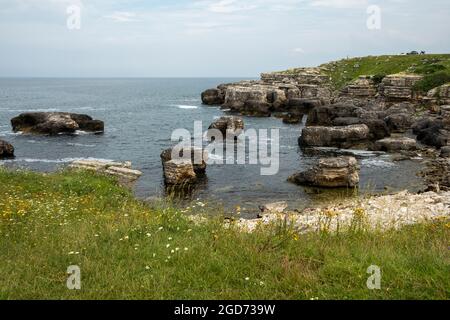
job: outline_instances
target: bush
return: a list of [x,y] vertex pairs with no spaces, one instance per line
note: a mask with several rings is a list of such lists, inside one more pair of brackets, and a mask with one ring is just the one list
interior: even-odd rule
[[372,79],[373,80],[375,84],[380,84],[382,81],[386,76],[386,74],[377,74],[373,76]]
[[450,73],[448,73],[444,71],[440,71],[429,75],[427,75],[421,80],[415,84],[413,89],[417,92],[420,92],[424,93],[434,88],[450,82]]

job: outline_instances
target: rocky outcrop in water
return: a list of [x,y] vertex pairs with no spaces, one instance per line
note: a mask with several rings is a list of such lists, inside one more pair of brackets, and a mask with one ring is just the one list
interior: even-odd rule
[[299,145],[302,147],[327,147],[350,148],[367,143],[369,136],[369,129],[367,125],[363,124],[353,125],[336,127],[314,126],[306,127],[302,130],[302,134],[299,139]]
[[104,125],[103,121],[92,119],[89,115],[61,112],[30,112],[28,113],[23,113],[11,120],[14,133],[19,131],[23,132],[37,134],[47,134],[51,135],[62,134],[68,134],[73,133],[78,130],[81,130],[91,132],[104,132]]
[[337,157],[333,158],[324,158],[319,160],[318,163],[309,170],[292,175],[288,180],[291,182],[301,185],[332,188],[341,187],[356,187],[359,183],[359,167],[357,161],[354,157]]
[[0,140],[0,159],[11,158],[15,157],[14,156],[14,147],[9,143],[3,140]]
[[416,140],[411,138],[405,137],[389,137],[391,138],[386,138],[375,142],[374,149],[380,151],[392,152],[403,151],[413,151],[417,149],[417,145]]
[[200,148],[188,147],[178,148],[178,152],[177,157],[173,157],[174,151],[176,155],[177,150],[172,148],[164,150],[161,154],[161,158],[163,167],[164,180],[167,185],[187,185],[192,184],[198,181],[198,179],[205,175],[207,165],[208,155],[206,151]]

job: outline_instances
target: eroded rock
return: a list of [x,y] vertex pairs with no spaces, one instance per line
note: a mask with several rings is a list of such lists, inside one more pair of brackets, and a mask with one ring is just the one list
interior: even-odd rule
[[369,138],[369,129],[367,125],[363,124],[356,125],[336,127],[314,126],[306,127],[302,130],[302,134],[299,139],[299,145],[302,147],[330,147],[349,148],[356,145],[367,142]]
[[311,186],[332,188],[341,187],[356,187],[359,183],[359,167],[356,158],[352,157],[335,157],[333,158],[324,158],[319,160],[317,164],[310,169],[306,171],[294,174],[288,180],[291,182],[301,185],[307,185]]
[[0,140],[0,159],[11,158],[15,157],[14,156],[14,147],[9,143],[3,140]]

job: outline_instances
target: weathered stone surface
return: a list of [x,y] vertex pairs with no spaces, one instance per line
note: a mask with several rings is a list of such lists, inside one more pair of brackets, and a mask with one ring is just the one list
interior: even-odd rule
[[189,160],[171,160],[164,163],[164,180],[167,185],[185,185],[195,183],[197,180],[197,176],[194,170],[193,163]]
[[[167,162],[171,160],[190,160],[193,165],[194,172],[198,175],[204,174],[206,170],[207,165],[208,157],[209,156],[207,151],[201,148],[191,147],[188,146],[184,147],[180,147],[170,148],[163,151],[160,156],[162,161],[163,168]],[[173,159],[174,154],[177,156]]]
[[10,158],[14,157],[14,147],[9,143],[3,140],[0,140],[0,159],[9,158]]
[[391,101],[406,101],[410,100],[414,98],[412,89],[415,83],[421,80],[423,77],[419,75],[410,74],[406,74],[400,73],[386,76],[382,81],[381,90],[382,94],[386,100]]
[[389,128],[390,132],[397,133],[403,133],[410,129],[413,123],[413,120],[411,115],[410,114],[402,113],[396,113],[388,116],[384,119],[388,128]]
[[276,213],[282,213],[288,206],[286,202],[285,201],[281,201],[279,202],[270,203],[260,206],[259,208],[261,212],[261,214]]
[[313,146],[320,147],[333,147],[348,148],[360,143],[367,141],[369,138],[369,129],[367,125],[363,124],[353,125],[338,127],[334,127],[316,126],[306,127],[302,130],[302,134],[299,140],[299,145],[303,147]]
[[415,150],[417,149],[417,145],[416,140],[406,137],[392,137],[390,138],[386,138],[375,142],[375,150],[382,151],[392,152],[399,151],[410,151]]
[[427,98],[430,100],[434,101],[439,104],[450,104],[450,83],[449,83],[438,87],[431,90],[427,93]]
[[223,91],[219,89],[209,89],[203,92],[202,91],[201,97],[203,104],[210,105],[222,105],[225,101],[225,95]]
[[360,98],[372,98],[376,96],[377,92],[377,87],[371,77],[367,76],[360,76],[357,80],[343,88],[341,92],[341,96],[344,96]]
[[449,141],[450,132],[445,129],[444,122],[440,119],[425,118],[416,122],[413,127],[413,133],[417,135],[417,140],[426,145],[433,146],[437,148],[440,148],[447,145]]
[[249,101],[245,101],[244,106],[240,111],[241,115],[260,117],[269,117],[271,114],[271,106],[272,105],[267,102],[263,102],[256,100],[247,100]]
[[69,168],[87,170],[105,174],[113,176],[119,179],[119,182],[131,183],[137,180],[142,174],[142,172],[131,168],[131,162],[128,161],[123,163],[119,162],[110,162],[95,160],[77,160],[72,162],[69,166]]
[[10,121],[15,132],[20,131],[38,134],[48,134],[53,135],[63,133],[72,133],[78,130],[97,132],[104,132],[104,123],[99,120],[94,120],[88,115],[59,112],[31,112],[21,114]]
[[222,134],[224,139],[227,135],[236,136],[240,134],[241,134],[244,129],[244,122],[242,118],[234,116],[222,116],[214,121],[209,127],[208,129],[214,129],[219,130]]
[[354,157],[338,157],[334,158],[326,158],[320,159],[317,165],[306,171],[295,174],[287,179],[291,182],[302,185],[307,185],[321,187],[356,187],[359,183],[359,175],[358,171],[359,169],[357,161]]

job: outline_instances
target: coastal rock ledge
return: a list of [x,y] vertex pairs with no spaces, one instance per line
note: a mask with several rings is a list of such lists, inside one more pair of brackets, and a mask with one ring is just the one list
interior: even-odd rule
[[88,115],[62,112],[29,112],[27,113],[23,113],[11,120],[12,127],[14,132],[20,131],[25,133],[42,134],[54,135],[59,134],[71,134],[78,130],[100,133],[104,131],[104,122],[99,120],[95,120]]

